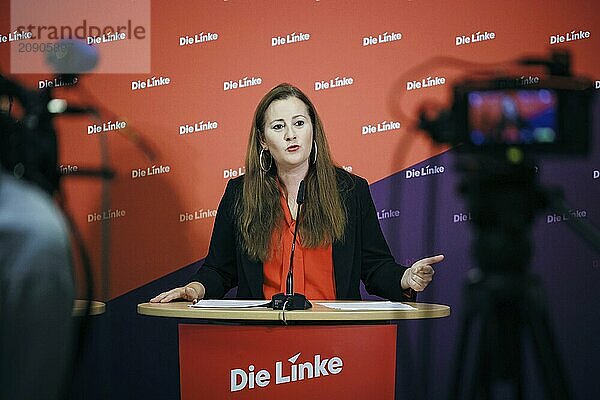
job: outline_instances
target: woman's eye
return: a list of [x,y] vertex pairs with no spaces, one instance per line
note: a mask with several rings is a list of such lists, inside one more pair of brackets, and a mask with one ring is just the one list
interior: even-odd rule
[[303,126],[306,123],[302,120],[299,120],[295,122],[295,125],[299,127]]
[[275,130],[279,130],[283,128],[283,124],[276,124],[272,126],[272,129]]

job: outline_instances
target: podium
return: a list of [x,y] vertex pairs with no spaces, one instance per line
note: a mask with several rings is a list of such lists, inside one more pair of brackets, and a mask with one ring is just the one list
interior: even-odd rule
[[76,299],[73,304],[72,312],[72,316],[77,317],[84,317],[89,301],[89,315],[92,316],[100,315],[104,313],[106,309],[106,304],[103,302],[90,300],[86,300]]
[[230,399],[280,399],[282,395],[289,399],[310,399],[325,398],[329,400],[355,398],[393,399],[395,391],[396,345],[396,326],[393,322],[399,320],[447,317],[450,313],[450,306],[424,303],[406,303],[414,309],[404,310],[338,310],[326,307],[314,301],[311,310],[285,311],[262,308],[191,308],[187,302],[165,303],[142,303],[137,306],[138,314],[160,317],[180,318],[187,323],[179,323],[179,351],[181,400],[217,398]]

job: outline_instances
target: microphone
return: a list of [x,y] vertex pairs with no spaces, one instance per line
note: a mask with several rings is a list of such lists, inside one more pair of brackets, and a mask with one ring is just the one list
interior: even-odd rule
[[305,184],[303,179],[300,183],[296,201],[298,206],[296,221],[297,221],[295,226],[292,245],[291,250],[289,268],[286,280],[286,296],[290,296],[293,295],[293,260],[295,249],[297,233],[299,225],[300,217],[300,213],[302,206],[304,202],[305,192]]
[[278,309],[295,310],[304,310],[312,307],[312,305],[303,294],[294,293],[293,288],[293,263],[296,240],[300,219],[301,211],[305,196],[305,183],[303,179],[300,183],[296,201],[298,206],[298,208],[291,250],[289,267],[286,279],[286,288],[285,293],[281,293],[275,294],[272,298],[271,305],[273,309]]
[[95,108],[91,107],[83,107],[70,105],[66,100],[62,99],[54,98],[49,101],[47,105],[48,111],[52,114],[68,114],[72,115],[77,114],[86,114],[91,115],[97,118],[99,117],[99,113]]

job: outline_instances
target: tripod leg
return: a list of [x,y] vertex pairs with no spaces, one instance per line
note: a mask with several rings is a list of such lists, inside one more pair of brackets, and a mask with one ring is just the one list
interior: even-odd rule
[[533,308],[528,309],[530,314],[527,319],[529,328],[531,332],[535,355],[539,366],[542,379],[544,384],[545,398],[549,399],[564,400],[573,399],[568,385],[564,369],[561,362],[560,358],[552,332],[550,321],[545,309],[540,305],[542,305],[540,289],[538,290],[530,300]]
[[468,304],[472,304],[470,312],[464,323],[458,355],[456,359],[455,372],[451,394],[451,399],[485,400],[489,399],[516,400],[524,398],[522,366],[521,362],[523,321],[520,303],[508,300],[498,293],[495,288],[484,285],[480,287],[471,287],[466,299]]
[[449,395],[449,400],[459,400],[463,398],[460,395],[461,382],[466,378],[466,373],[469,369],[465,368],[466,359],[467,345],[469,338],[469,329],[472,324],[473,316],[471,310],[467,309],[465,312],[460,330],[460,336],[458,339],[458,343],[454,359],[454,373],[452,377],[451,385]]
[[455,359],[454,372],[450,394],[450,400],[477,399],[488,399],[491,380],[491,364],[493,360],[491,356],[493,349],[490,341],[494,330],[493,323],[493,313],[490,308],[492,306],[485,292],[476,285],[468,285],[465,296],[465,302],[468,306],[462,326],[460,339]]
[[489,389],[491,381],[492,365],[494,360],[492,356],[491,341],[491,337],[492,329],[489,325],[491,324],[490,315],[486,313],[481,315],[480,322],[478,343],[474,346],[475,350],[475,354],[473,360],[472,374],[468,392],[465,398],[474,400],[483,399],[489,399]]
[[521,308],[518,302],[503,300],[497,306],[494,314],[495,318],[495,324],[492,329],[493,338],[491,341],[495,346],[491,350],[495,356],[494,363],[492,370],[494,374],[490,386],[490,392],[493,399],[524,399],[522,357],[523,326]]

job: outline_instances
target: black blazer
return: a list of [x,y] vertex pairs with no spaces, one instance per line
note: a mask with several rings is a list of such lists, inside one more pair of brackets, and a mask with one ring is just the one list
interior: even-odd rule
[[[336,294],[337,300],[350,299],[361,299],[359,285],[361,279],[369,293],[394,301],[415,301],[415,292],[411,290],[401,290],[400,281],[406,268],[396,263],[381,231],[367,181],[338,168],[337,175],[338,184],[347,214],[347,224],[344,242],[335,242],[332,247]],[[242,195],[244,176],[229,181],[217,212],[208,254],[202,267],[193,276],[191,280],[201,282],[206,290],[205,298],[222,298],[229,289],[238,286],[237,297],[245,299],[263,299],[263,262],[250,260],[243,250],[237,234],[233,208],[237,197]]]

